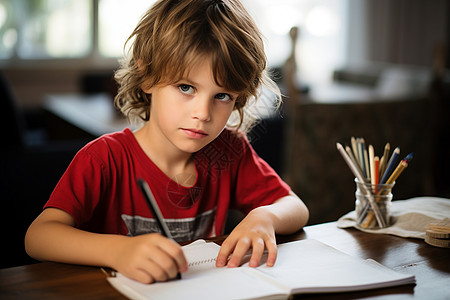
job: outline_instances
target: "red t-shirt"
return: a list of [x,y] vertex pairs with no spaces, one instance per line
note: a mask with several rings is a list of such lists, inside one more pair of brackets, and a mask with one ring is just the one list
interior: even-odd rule
[[174,239],[180,242],[222,234],[229,208],[237,209],[245,213],[259,206],[270,204],[289,193],[290,189],[280,178],[273,169],[256,154],[244,136],[225,129],[217,138],[194,155],[197,177],[195,185],[188,188],[180,185],[162,172],[146,155],[129,129],[105,135],[89,143],[79,151],[58,183],[44,208],[52,207],[64,210],[74,218],[77,228],[92,232],[120,234],[132,236],[152,232],[161,232],[158,227],[137,184],[137,178],[142,178],[147,181]]

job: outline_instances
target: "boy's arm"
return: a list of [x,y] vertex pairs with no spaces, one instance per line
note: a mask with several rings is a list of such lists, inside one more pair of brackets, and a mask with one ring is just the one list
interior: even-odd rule
[[74,219],[67,213],[57,208],[46,208],[30,226],[25,237],[25,247],[28,254],[36,259],[75,264],[111,267],[126,276],[145,283],[156,281],[163,281],[176,276],[178,272],[183,272],[187,270],[187,264],[181,248],[177,243],[158,234],[149,234],[133,237],[110,234],[99,234],[88,232],[75,228]]
[[[295,232],[305,226],[309,218],[309,212],[305,204],[292,192],[289,195],[279,199],[270,205],[258,207],[251,211],[236,227],[223,243],[216,262],[216,266],[220,267],[224,266],[233,267],[239,266],[245,254],[251,248],[252,254],[249,264],[252,268],[258,266],[263,254],[264,250],[268,250],[267,266],[273,266],[276,260],[277,250],[275,234],[290,234]],[[231,256],[228,262],[227,261],[230,255]]]

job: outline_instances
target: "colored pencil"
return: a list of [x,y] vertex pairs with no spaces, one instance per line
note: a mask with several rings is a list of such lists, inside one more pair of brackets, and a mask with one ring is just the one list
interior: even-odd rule
[[359,165],[359,161],[357,159],[358,153],[357,146],[357,142],[355,137],[351,137],[351,147],[353,155],[353,156],[356,160],[358,163]]
[[[367,191],[363,183],[360,187],[361,192],[364,194],[370,204],[375,215],[375,217],[380,227],[385,227],[386,223],[376,203],[374,196],[369,189]],[[336,143],[337,148],[341,155],[342,156],[352,172],[359,182],[364,183],[365,183],[365,179],[361,176],[363,175],[358,172],[358,170],[347,153],[343,147],[340,143]]]
[[386,184],[392,184],[400,175],[408,165],[409,163],[412,159],[414,154],[412,153],[410,153],[400,162],[392,174],[386,182]]
[[362,169],[361,168],[359,164],[356,160],[352,152],[352,151],[349,146],[346,146],[345,149],[348,154],[348,155],[354,164],[357,169],[358,173],[364,178]]
[[361,168],[363,171],[364,177],[366,177],[366,169],[364,157],[364,140],[361,138],[359,138],[358,141],[358,151],[359,161]]
[[379,166],[380,160],[378,156],[375,156],[374,159],[374,182],[375,186],[374,191],[376,195],[378,191],[379,177]]
[[374,149],[372,145],[369,145],[368,148],[369,161],[370,171],[370,180],[372,185],[376,184],[375,183],[375,173],[374,158],[375,154],[374,153]]
[[380,178],[383,174],[385,170],[390,150],[390,144],[388,141],[385,145],[383,154],[380,160],[379,174]]
[[[375,155],[375,150],[373,145],[366,146],[364,138],[359,137],[351,137],[351,145],[343,147],[340,143],[336,143],[337,148],[354,175],[358,181],[364,183],[363,185],[357,185],[367,201],[358,216],[357,223],[362,227],[372,226],[375,220],[381,228],[386,227],[386,221],[379,208],[377,202],[380,196],[385,195],[388,191],[388,187],[380,188],[379,184],[393,184],[406,168],[413,157],[413,152],[408,155],[394,168],[400,152],[400,148],[396,147],[388,160],[390,152],[390,143],[386,142],[381,158]],[[364,184],[371,184],[373,188],[368,189]]]
[[369,180],[370,181],[371,176],[370,169],[370,165],[368,156],[368,152],[366,148],[364,146],[364,158],[366,170],[366,176]]
[[392,155],[386,166],[386,170],[384,172],[382,177],[380,181],[380,184],[384,184],[389,177],[396,161],[400,153],[400,148],[398,147],[396,147],[392,154]]

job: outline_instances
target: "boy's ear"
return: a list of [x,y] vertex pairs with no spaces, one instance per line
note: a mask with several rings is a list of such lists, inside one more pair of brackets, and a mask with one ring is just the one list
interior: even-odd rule
[[152,87],[146,82],[148,81],[144,81],[141,86],[142,91],[147,94],[152,94]]
[[144,67],[144,65],[142,59],[138,59],[137,62],[138,67],[140,71],[142,71]]

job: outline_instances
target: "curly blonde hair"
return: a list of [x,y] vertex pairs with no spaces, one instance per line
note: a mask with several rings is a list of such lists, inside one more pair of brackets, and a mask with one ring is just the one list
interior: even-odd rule
[[[137,118],[148,122],[150,115],[151,96],[143,92],[143,84],[146,88],[159,84],[171,84],[181,79],[196,62],[198,58],[207,55],[211,57],[215,82],[220,86],[239,93],[234,108],[240,116],[234,127],[241,128],[244,122],[244,108],[252,97],[257,100],[263,84],[270,88],[281,100],[279,90],[266,73],[266,59],[262,37],[256,25],[242,4],[236,0],[159,0],[148,10],[128,39],[125,45],[132,42],[131,46],[115,75],[119,87],[115,102],[116,106],[130,121]],[[253,121],[246,120],[245,131]]]

